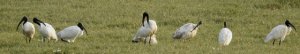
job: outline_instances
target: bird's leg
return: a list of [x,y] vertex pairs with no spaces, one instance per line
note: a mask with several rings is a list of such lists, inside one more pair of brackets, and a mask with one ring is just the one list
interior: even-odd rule
[[27,37],[25,37],[26,43],[28,43]]
[[144,44],[148,43],[147,42],[147,38],[149,38],[147,37],[145,38],[144,39]]
[[45,42],[46,41],[45,38],[42,38],[42,41]]
[[280,39],[279,44],[280,46],[282,41]]
[[48,43],[50,43],[51,38],[49,36],[48,39]]
[[151,46],[151,40],[152,34],[149,38],[149,43]]
[[275,42],[275,41],[274,39],[273,42],[273,46]]
[[30,43],[32,38],[29,38],[29,43]]

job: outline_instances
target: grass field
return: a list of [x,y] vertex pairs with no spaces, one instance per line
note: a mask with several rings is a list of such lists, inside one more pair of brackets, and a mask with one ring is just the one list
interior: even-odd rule
[[[271,42],[267,43],[262,42],[265,37],[275,25],[283,24],[286,19],[288,19],[294,24],[296,28],[300,28],[300,0],[46,0],[0,0],[0,37],[0,54],[50,54],[54,53],[53,51],[60,49],[62,53],[71,54],[71,53],[82,54],[95,54],[93,53],[102,54],[243,54],[300,54],[300,48],[299,32],[294,31],[289,35],[286,38],[281,45],[275,45],[273,46]],[[26,43],[24,36],[20,30],[16,31],[17,24],[24,15],[30,17],[30,22],[32,22],[33,17],[37,17],[43,21],[51,24],[55,27],[56,31],[59,31],[66,27],[75,25],[79,22],[83,23],[90,35],[85,35],[76,39],[76,43],[67,43],[60,41],[56,42],[42,43],[38,31],[31,43]],[[135,44],[131,43],[131,39],[141,25],[142,13],[146,11],[150,14],[150,19],[156,20],[158,26],[158,30],[157,34],[158,44],[152,46],[141,44]],[[182,25],[186,23],[196,23],[201,20],[203,22],[198,31],[197,35],[192,39],[184,41],[174,41],[171,37],[173,32]],[[223,25],[225,20],[233,33],[233,38],[231,44],[226,47],[220,47],[217,42],[218,34]]]

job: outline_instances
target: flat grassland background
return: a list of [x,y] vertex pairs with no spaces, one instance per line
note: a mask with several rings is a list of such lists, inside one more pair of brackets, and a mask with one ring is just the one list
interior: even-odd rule
[[[13,54],[49,54],[54,53],[55,50],[61,50],[62,53],[84,53],[88,54],[92,53],[115,54],[209,54],[207,53],[216,54],[270,54],[300,54],[300,49],[299,32],[292,31],[286,38],[280,46],[277,44],[273,46],[271,42],[267,43],[262,42],[265,37],[275,25],[283,24],[286,19],[288,19],[298,28],[300,28],[300,0],[0,0],[0,37],[0,52],[4,54],[12,53]],[[52,24],[57,31],[59,31],[66,27],[75,25],[79,22],[83,23],[90,35],[86,35],[77,38],[75,43],[66,43],[61,41],[55,42],[43,43],[40,41],[41,37],[37,31],[32,43],[26,43],[23,35],[20,29],[16,32],[17,24],[23,16],[28,16],[30,20],[28,21],[32,22],[33,17],[37,17],[43,21]],[[146,11],[150,14],[150,19],[156,20],[158,26],[157,37],[159,44],[151,46],[142,44],[143,43],[135,44],[131,43],[132,36],[133,36],[141,25],[142,13]],[[203,23],[200,27],[196,36],[190,40],[182,41],[175,41],[171,38],[173,32],[182,25],[186,23],[196,23],[201,20]],[[220,47],[217,42],[218,34],[223,25],[225,20],[233,33],[233,38],[231,44],[226,47]]]

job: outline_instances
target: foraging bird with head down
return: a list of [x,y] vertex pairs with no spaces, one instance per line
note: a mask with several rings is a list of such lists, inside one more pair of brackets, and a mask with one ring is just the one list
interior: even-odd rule
[[173,39],[188,39],[194,37],[196,35],[199,25],[203,24],[202,23],[201,21],[199,22],[198,23],[198,24],[189,23],[185,24],[179,28],[177,29],[175,33],[173,33]]
[[[26,43],[28,41],[30,43],[34,36],[35,33],[35,28],[34,25],[31,22],[28,22],[28,20],[26,16],[23,17],[22,20],[19,23],[16,30],[18,30],[19,27],[21,23],[22,23],[22,30],[24,35],[25,35],[25,40],[26,40]],[[23,22],[23,23],[22,23]],[[28,39],[28,40],[27,40]]]
[[279,25],[273,28],[269,34],[268,34],[264,40],[264,42],[266,42],[273,41],[273,45],[274,45],[276,40],[279,40],[279,46],[283,40],[284,40],[287,35],[289,35],[292,30],[292,28],[295,29],[296,32],[296,29],[293,24],[290,23],[289,20],[286,20],[284,24]]
[[48,42],[52,39],[54,39],[56,43],[57,39],[58,40],[55,29],[52,27],[53,26],[47,23],[43,23],[45,22],[39,20],[35,17],[33,20],[35,24],[36,23],[38,26],[39,31],[42,37],[43,42],[45,42],[47,38]]
[[[144,43],[148,42],[150,44],[154,42],[156,42],[155,44],[157,44],[156,36],[155,35],[155,34],[157,30],[157,26],[155,21],[153,20],[149,20],[149,16],[147,12],[144,12],[143,15],[142,24],[143,24],[140,28],[136,34],[133,38],[132,42],[135,43],[139,42],[140,41],[144,40]],[[148,38],[150,39],[147,39]]]
[[219,34],[219,39],[218,40],[220,45],[223,46],[228,46],[230,44],[232,37],[232,32],[227,26],[225,21],[224,23],[224,28],[222,28]]
[[75,42],[75,39],[80,36],[82,36],[84,31],[85,31],[87,35],[87,32],[83,25],[81,24],[83,23],[78,23],[78,24],[74,26],[70,26],[57,33],[57,35],[62,41],[69,42]]

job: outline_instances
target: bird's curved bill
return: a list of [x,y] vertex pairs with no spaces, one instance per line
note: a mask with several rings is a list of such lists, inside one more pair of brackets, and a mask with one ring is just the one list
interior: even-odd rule
[[289,25],[296,31],[296,29],[294,25],[292,24]]

